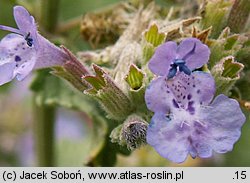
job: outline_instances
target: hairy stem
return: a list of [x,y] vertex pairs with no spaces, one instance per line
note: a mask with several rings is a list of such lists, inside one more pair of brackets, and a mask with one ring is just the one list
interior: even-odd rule
[[[44,166],[48,167],[49,166],[54,166],[54,131],[55,111],[55,107],[51,106],[43,105],[39,106],[34,101],[34,111],[35,119],[34,124],[35,122],[34,129],[35,134],[37,158],[38,166]],[[36,93],[35,96],[36,98]]]
[[[35,101],[38,94],[35,93],[34,96],[34,128],[36,144],[37,160],[38,166],[54,166],[54,138],[55,140],[54,132],[54,128],[56,112],[56,108],[54,106],[50,106],[43,103],[42,102],[39,106]],[[41,24],[44,28],[47,31],[51,33],[56,29],[59,6],[59,1],[61,0],[41,0]]]
[[238,33],[244,31],[244,29],[246,25],[250,12],[250,0],[235,0],[235,1],[230,12],[228,21],[228,25],[231,29],[232,32]]
[[60,0],[41,0],[41,24],[43,25],[44,29],[48,31],[49,32],[54,32],[57,26],[58,17],[59,9],[59,4]]

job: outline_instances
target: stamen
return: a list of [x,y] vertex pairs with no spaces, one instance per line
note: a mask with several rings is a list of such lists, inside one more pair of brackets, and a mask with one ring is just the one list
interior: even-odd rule
[[172,64],[171,67],[172,67],[169,71],[167,78],[168,76],[168,80],[169,79],[173,78],[176,74],[177,72],[177,65],[176,64]]
[[168,76],[167,75],[168,79],[174,78],[173,77],[175,76],[177,72],[177,67],[179,67],[179,71],[182,72],[183,72],[188,75],[192,74],[191,73],[191,70],[185,65],[185,61],[181,59],[176,59],[173,64],[170,65],[171,67],[169,71]]
[[199,123],[200,125],[206,127],[206,123],[199,120],[195,120],[195,122]]
[[174,65],[175,64],[179,66],[185,64],[185,61],[181,59],[177,59],[174,61]]
[[27,40],[27,44],[30,48],[33,44],[33,40],[34,39],[30,38],[30,31],[25,37],[26,42]]
[[187,66],[183,64],[184,65],[180,65],[179,68],[180,72],[183,72],[187,75],[191,75],[191,71],[192,72]]
[[180,128],[181,127],[182,128],[184,124],[190,127],[190,123],[189,125],[186,121],[182,121]]

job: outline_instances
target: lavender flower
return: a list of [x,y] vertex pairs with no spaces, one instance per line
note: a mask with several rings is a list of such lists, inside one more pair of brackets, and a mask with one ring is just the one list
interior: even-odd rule
[[14,33],[9,34],[2,39],[0,43],[0,71],[1,75],[0,80],[0,86],[10,81],[16,77],[18,81],[19,80],[23,80],[34,68],[36,69],[50,67],[58,65],[62,65],[68,58],[67,54],[66,54],[60,49],[51,43],[45,38],[38,33],[36,24],[34,19],[23,6],[14,6],[14,17],[19,30],[11,27],[0,25],[0,29],[12,32]]
[[163,44],[156,48],[155,54],[154,54],[149,63],[149,67],[152,72],[157,75],[163,76],[167,76],[169,79],[174,77],[176,75],[177,71],[182,72],[183,72],[188,75],[190,75],[192,70],[202,67],[203,65],[207,63],[209,58],[210,52],[209,48],[199,40],[195,38],[188,38],[184,40],[178,45],[174,42],[170,41]]
[[[189,154],[194,158],[196,157],[207,158],[212,156],[213,151],[220,153],[225,153],[232,150],[234,144],[239,138],[241,134],[241,127],[245,121],[245,117],[241,110],[237,101],[224,95],[219,95],[211,102],[215,92],[215,83],[213,78],[210,74],[203,72],[197,71],[189,75],[178,72],[174,79],[166,79],[166,77],[159,77],[151,82],[150,86],[147,88],[145,96],[147,107],[155,113],[147,130],[147,143],[154,147],[159,154],[165,158],[177,163],[183,162]],[[155,70],[155,72],[160,73],[162,69],[159,67],[159,71]]]

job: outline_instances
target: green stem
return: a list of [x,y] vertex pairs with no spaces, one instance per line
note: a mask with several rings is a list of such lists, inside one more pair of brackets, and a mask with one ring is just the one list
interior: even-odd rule
[[59,4],[60,0],[41,0],[41,24],[43,25],[44,29],[48,31],[49,32],[54,32],[57,26],[58,17],[59,9]]
[[235,1],[230,12],[228,20],[228,25],[231,29],[232,32],[238,33],[244,31],[244,29],[246,25],[250,12],[250,0],[235,0]]
[[[43,103],[39,105],[35,102],[38,94],[34,93],[34,128],[36,144],[37,160],[38,166],[54,166],[54,138],[55,140],[54,132],[54,128],[56,112],[56,108],[54,106],[50,106]],[[57,24],[58,13],[59,7],[59,1],[61,0],[41,0],[41,23],[45,30],[52,33],[56,28]]]
[[[55,111],[56,111],[55,107],[51,106],[44,105],[38,106],[35,102],[34,100],[34,111],[35,119],[34,123],[35,123],[34,127],[36,142],[36,146],[37,158],[38,166],[44,166],[48,167],[50,166],[54,166],[54,131]],[[36,93],[35,96],[36,98]]]

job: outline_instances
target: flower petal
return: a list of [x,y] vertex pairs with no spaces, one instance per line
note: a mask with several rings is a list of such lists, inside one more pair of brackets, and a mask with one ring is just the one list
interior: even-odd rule
[[3,30],[11,32],[18,34],[23,35],[23,32],[18,29],[3,25],[0,25],[0,30]]
[[202,114],[203,119],[202,120],[208,124],[209,135],[207,138],[207,140],[215,152],[220,153],[224,153],[232,150],[233,148],[234,143],[238,140],[241,134],[241,128],[244,123],[246,119],[244,115],[241,110],[237,101],[229,98],[224,95],[220,95],[215,98],[215,99],[213,103],[209,106],[203,109]]
[[[196,156],[203,158],[207,158],[212,156],[212,149],[208,141],[207,142],[207,138],[209,135],[208,131],[207,133],[207,129],[203,124],[199,123],[201,122],[193,121],[192,128],[192,132],[189,138],[190,138],[190,142],[192,147],[192,149],[196,154]],[[192,155],[191,151],[190,154]]]
[[177,43],[170,41],[163,44],[156,48],[156,50],[148,65],[150,70],[155,74],[158,75],[163,76],[168,74],[170,68],[170,64],[173,62],[176,56]]
[[[212,76],[208,73],[203,72],[199,71],[195,71],[197,72],[194,72],[189,76],[183,73],[176,74],[178,75],[172,79],[167,80],[167,86],[171,92],[170,94],[165,94],[165,98],[171,99],[173,97],[177,105],[177,109],[179,107],[184,108],[182,109],[194,110],[193,106],[200,105],[209,104],[213,97],[215,92],[215,82]],[[163,89],[162,92],[158,92],[160,96],[161,95],[163,95]],[[168,107],[174,108],[172,107],[176,108],[176,107],[172,105]],[[159,96],[157,97],[160,98]]]
[[29,59],[29,62],[26,62],[21,65],[19,66],[21,67],[16,68],[14,74],[15,74],[18,81],[20,81],[24,79],[33,69],[36,61],[33,57],[30,61]]
[[[2,59],[4,53],[5,57],[7,53],[8,54],[15,51],[15,50],[13,49],[17,47],[19,43],[26,43],[23,37],[22,36],[17,34],[11,33],[12,34],[7,34],[4,38],[3,37],[1,41],[0,39],[0,48],[1,50],[0,54]],[[1,51],[3,50],[4,50],[6,51]],[[21,46],[20,44],[19,47]],[[10,51],[7,51],[8,50]]]
[[13,63],[7,63],[0,65],[0,86],[6,83],[11,81],[15,76],[13,73],[15,68],[15,63],[11,62]]
[[210,51],[207,45],[203,44],[199,39],[193,38],[187,38],[181,42],[177,49],[177,58],[180,59],[186,58],[184,59],[188,68],[192,70],[196,69],[201,67],[208,62],[210,54]]
[[167,113],[169,109],[172,104],[170,99],[173,99],[174,97],[166,84],[166,79],[163,77],[159,77],[151,82],[147,89],[146,88],[145,97],[146,104],[148,108],[148,109],[154,112],[160,112]]
[[211,146],[207,143],[205,142],[207,141],[198,141],[196,138],[195,141],[192,142],[192,145],[194,145],[196,152],[198,157],[203,158],[208,158],[212,156],[213,154]]
[[17,25],[20,30],[27,34],[29,32],[30,32],[35,29],[36,31],[36,27],[34,19],[24,7],[20,6],[15,6],[13,10],[15,20]]
[[23,36],[27,36],[29,32],[30,34],[30,36],[33,40],[34,45],[37,50],[39,47],[38,43],[39,44],[37,36],[37,28],[34,17],[29,14],[29,13],[24,7],[20,6],[15,6],[14,9],[14,17],[17,25],[20,30],[21,31],[23,32]]
[[26,42],[24,38],[22,36],[15,34],[9,34],[2,39],[0,43],[0,52],[1,50],[0,57],[0,64],[3,64],[8,63],[15,66],[15,68],[12,68],[12,76],[13,74],[12,80],[17,74],[17,80],[21,80],[29,74],[33,68],[35,64],[36,60],[36,51],[33,47],[29,47]]
[[36,55],[36,49],[35,51],[34,47],[29,47],[26,42],[22,35],[15,34],[9,34],[3,38],[0,43],[0,51],[1,49],[0,58],[0,63],[5,62],[15,62],[19,65],[20,65],[24,62],[28,62],[32,57]]
[[62,65],[67,61],[69,60],[69,57],[63,50],[56,46],[52,43],[47,40],[47,39],[40,35],[38,35],[39,47],[42,48],[38,50],[37,55],[37,60],[35,65],[35,69],[46,68],[55,66]]
[[149,126],[147,132],[147,143],[154,147],[157,152],[163,157],[168,159],[176,163],[180,163],[184,162],[187,157],[189,153],[190,145],[188,138],[190,130],[188,126],[184,125],[181,127],[179,122],[173,120],[169,120],[163,113],[155,113]]

